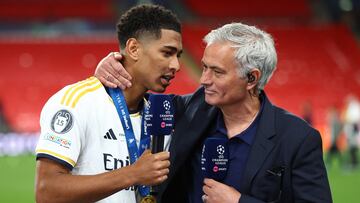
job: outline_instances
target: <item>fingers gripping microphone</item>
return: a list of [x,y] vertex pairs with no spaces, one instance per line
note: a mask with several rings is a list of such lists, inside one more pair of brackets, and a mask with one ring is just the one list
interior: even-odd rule
[[203,146],[201,160],[201,169],[205,178],[210,178],[219,181],[225,179],[227,173],[229,161],[229,152],[228,148],[227,139],[223,138],[218,138],[212,137],[206,139]]

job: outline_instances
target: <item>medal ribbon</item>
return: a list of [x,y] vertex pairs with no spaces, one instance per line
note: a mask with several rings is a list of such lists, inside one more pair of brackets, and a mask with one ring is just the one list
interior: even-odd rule
[[[141,127],[142,125],[139,149],[136,144],[135,134],[134,133],[130,118],[130,115],[126,103],[124,96],[121,90],[117,88],[108,88],[111,97],[113,101],[115,106],[124,130],[125,135],[131,164],[135,163],[144,151],[150,147],[150,136],[147,132],[146,127],[146,122],[145,117],[143,112],[142,115]],[[150,187],[139,185],[138,188],[139,192],[142,197],[149,195],[150,191]],[[144,110],[145,114],[148,113],[148,105],[144,104]]]

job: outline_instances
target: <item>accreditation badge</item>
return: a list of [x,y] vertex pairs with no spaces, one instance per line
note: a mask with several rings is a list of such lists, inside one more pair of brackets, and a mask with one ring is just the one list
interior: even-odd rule
[[141,203],[156,203],[156,198],[152,195],[149,195],[145,196],[145,197],[141,199]]

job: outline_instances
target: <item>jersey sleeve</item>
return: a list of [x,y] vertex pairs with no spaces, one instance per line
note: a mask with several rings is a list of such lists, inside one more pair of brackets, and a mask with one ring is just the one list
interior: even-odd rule
[[60,103],[62,95],[58,94],[53,96],[45,105],[41,113],[40,122],[41,131],[38,143],[36,149],[36,159],[43,158],[48,158],[61,164],[70,170],[72,170],[78,159],[81,147],[81,136],[84,134],[81,125],[80,127],[81,120],[80,116],[76,113],[76,109]]

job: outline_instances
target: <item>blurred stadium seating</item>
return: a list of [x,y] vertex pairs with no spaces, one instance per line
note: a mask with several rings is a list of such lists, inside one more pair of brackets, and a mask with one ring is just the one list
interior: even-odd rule
[[[244,19],[253,22],[273,35],[275,39],[279,58],[278,69],[273,78],[266,89],[273,102],[299,115],[302,114],[302,105],[307,102],[311,103],[313,107],[314,126],[324,132],[326,112],[329,106],[334,105],[341,107],[347,94],[354,93],[360,97],[360,52],[353,34],[345,25],[332,23],[314,23],[314,16],[309,1],[305,0],[290,1],[286,0],[276,0],[272,1],[260,0],[247,1],[239,0],[216,1],[212,0],[185,0],[176,2],[184,5],[187,10],[196,17],[192,20],[183,24],[183,41],[185,53],[190,56],[183,60],[182,69],[168,91],[180,94],[190,93],[198,87],[197,79],[191,74],[195,68],[199,72],[200,62],[204,46],[201,39],[207,32],[221,24]],[[41,109],[48,98],[63,86],[85,78],[92,75],[98,61],[111,51],[117,51],[117,42],[112,24],[116,18],[118,6],[124,1],[102,0],[104,1],[88,0],[69,1],[65,0],[21,0],[17,1],[3,0],[0,4],[0,42],[0,100],[3,104],[4,112],[13,130],[17,132],[37,132],[39,128],[38,120]],[[77,28],[78,23],[63,32],[51,33],[51,26],[47,26],[39,33],[16,28],[15,26],[29,28],[28,24],[32,22],[42,23],[47,25],[64,19],[79,19],[89,24],[104,24],[107,30],[87,30],[74,34],[72,28]],[[196,64],[194,68],[191,64]]]
[[0,72],[1,84],[0,86],[1,98],[5,112],[12,127],[17,132],[33,132],[39,130],[38,120],[40,111],[46,100],[53,94],[62,87],[93,74],[97,61],[101,60],[100,56],[105,56],[111,50],[117,50],[116,42],[110,39],[95,37],[70,37],[41,38],[25,37],[22,38],[18,37],[13,38],[5,37],[0,39],[1,68]]
[[[39,128],[39,117],[42,107],[50,96],[64,86],[86,78],[92,75],[98,61],[112,51],[118,50],[114,27],[118,14],[139,1],[135,0],[0,0],[0,110],[14,132],[2,133],[0,128],[0,153],[1,189],[0,202],[34,202],[35,159],[33,153],[38,138]],[[312,104],[313,125],[321,131],[325,150],[329,143],[326,120],[327,109],[331,106],[343,107],[345,98],[350,93],[360,96],[360,51],[356,36],[360,37],[360,0],[224,0],[220,1],[210,0],[151,0],[156,3],[161,4],[175,11],[184,23],[183,30],[183,40],[184,52],[181,62],[182,68],[171,86],[167,89],[167,93],[187,94],[193,91],[199,86],[198,81],[201,70],[200,63],[204,47],[202,37],[210,30],[226,23],[239,21],[255,25],[271,33],[274,37],[278,53],[278,68],[266,89],[268,95],[274,103],[287,109],[301,117],[303,106],[308,103]],[[360,202],[359,197],[356,193],[360,175],[359,170],[355,171],[344,170],[340,161],[337,167],[327,168],[334,202]],[[342,147],[346,141],[343,136],[339,143]],[[150,0],[140,0],[144,3]],[[356,2],[351,6],[349,2]]]
[[112,20],[116,11],[114,8],[111,0],[78,0],[74,1],[68,0],[50,0],[52,1],[44,0],[2,0],[0,3],[0,20],[5,21],[19,22],[30,21],[41,21],[45,19],[48,21],[59,20],[66,18],[80,18],[89,20],[94,21],[100,21],[104,22]]
[[271,1],[267,0],[253,0],[249,1],[245,0],[228,0],[224,1],[212,0],[185,0],[185,4],[188,6],[191,11],[202,17],[211,18],[233,19],[240,18],[258,18],[269,17],[274,18],[278,17],[293,18],[300,18],[309,19],[311,16],[311,10],[307,0],[298,0],[294,1],[284,0],[275,0]]

